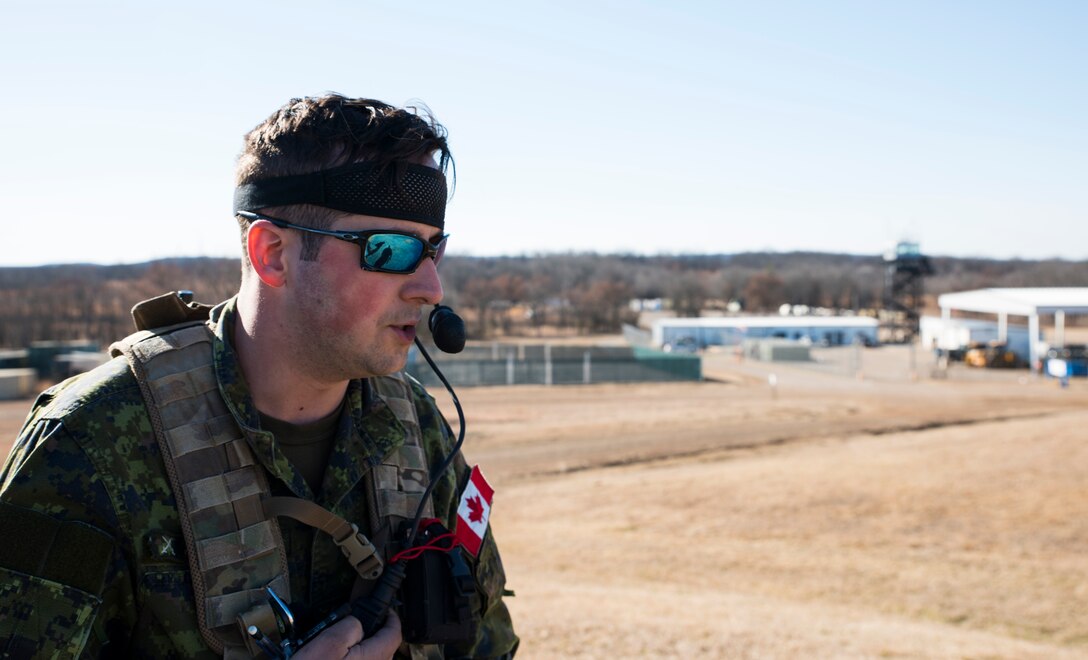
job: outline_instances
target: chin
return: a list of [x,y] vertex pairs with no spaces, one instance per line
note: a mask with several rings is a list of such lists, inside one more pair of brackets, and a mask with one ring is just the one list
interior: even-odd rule
[[369,365],[370,369],[364,370],[371,376],[385,376],[395,373],[404,369],[407,363],[407,356],[404,356],[395,362],[391,361],[376,365]]

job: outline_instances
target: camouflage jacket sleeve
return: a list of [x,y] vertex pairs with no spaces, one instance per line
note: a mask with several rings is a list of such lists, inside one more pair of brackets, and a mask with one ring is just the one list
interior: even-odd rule
[[137,383],[123,360],[116,360],[50,390],[39,397],[0,475],[0,607],[0,657],[110,657],[215,658],[203,642],[196,626],[191,587],[179,554],[167,550],[181,545],[176,509]]
[[[511,593],[506,590],[506,578],[496,542],[489,526],[479,553],[473,565],[479,598],[481,620],[476,640],[472,645],[462,648],[445,647],[445,658],[496,658],[513,657],[520,640],[515,633],[509,612],[502,596]],[[413,384],[417,395],[417,409],[425,443],[433,469],[441,462],[453,447],[456,438],[431,397],[417,384]],[[436,513],[444,518],[447,526],[452,530],[456,519],[460,493],[469,478],[469,468],[463,456],[459,452],[451,467],[436,483],[433,495]]]
[[0,581],[0,645],[5,657],[98,657],[108,640],[105,621],[117,621],[133,598],[125,554],[131,551],[109,531],[117,529],[117,520],[108,492],[84,453],[58,420],[34,420],[32,413],[4,468],[0,498]]

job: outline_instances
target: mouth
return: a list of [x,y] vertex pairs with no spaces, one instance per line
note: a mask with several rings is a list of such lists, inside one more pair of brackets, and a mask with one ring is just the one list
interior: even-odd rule
[[407,324],[390,326],[396,335],[410,344],[415,338],[416,334],[416,323],[411,323]]

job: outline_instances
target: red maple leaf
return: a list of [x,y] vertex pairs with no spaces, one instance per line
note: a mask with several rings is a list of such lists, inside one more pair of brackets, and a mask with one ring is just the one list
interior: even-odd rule
[[484,509],[479,496],[477,495],[467,499],[467,504],[470,511],[468,521],[475,523],[483,520]]

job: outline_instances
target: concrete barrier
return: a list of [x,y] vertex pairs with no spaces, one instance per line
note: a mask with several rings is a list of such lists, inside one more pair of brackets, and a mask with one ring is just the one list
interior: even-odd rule
[[31,368],[21,368],[17,369],[0,369],[0,400],[20,399],[30,397],[37,393],[37,383],[38,379],[36,370]]

